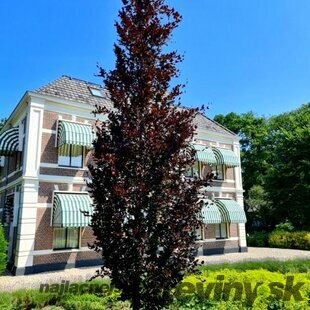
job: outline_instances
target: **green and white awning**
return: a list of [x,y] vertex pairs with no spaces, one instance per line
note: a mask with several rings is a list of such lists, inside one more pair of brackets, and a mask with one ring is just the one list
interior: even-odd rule
[[59,193],[55,193],[54,196],[53,208],[52,223],[52,227],[84,227],[89,226],[91,217],[84,214],[82,211],[88,211],[91,216],[93,212],[92,201],[88,194]]
[[245,223],[246,221],[246,216],[244,210],[235,200],[227,199],[216,199],[215,203],[221,213],[222,223]]
[[191,145],[196,151],[196,159],[201,162],[212,165],[217,163],[215,155],[212,150],[212,149],[206,146],[198,144],[193,144]]
[[239,160],[236,154],[231,150],[227,149],[217,148],[213,147],[212,149],[214,154],[216,158],[216,163],[219,165],[225,165],[228,167],[235,167],[240,166]]
[[217,224],[222,222],[222,219],[221,214],[218,208],[215,203],[210,200],[206,199],[202,199],[201,198],[200,203],[203,203],[203,206],[201,212],[202,220],[203,224]]
[[60,120],[58,126],[58,147],[62,146],[63,145],[71,145],[84,146],[90,148],[92,147],[92,143],[95,138],[95,136],[93,132],[92,131],[92,126],[87,124],[83,124],[70,122]]
[[8,156],[12,155],[14,152],[18,151],[19,141],[19,129],[18,127],[14,127],[12,128],[7,130],[3,132],[0,136],[0,155],[3,156],[3,155]]

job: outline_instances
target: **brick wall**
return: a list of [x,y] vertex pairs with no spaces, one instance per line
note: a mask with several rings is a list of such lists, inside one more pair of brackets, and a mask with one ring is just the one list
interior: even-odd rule
[[38,208],[37,211],[36,230],[35,239],[34,250],[43,250],[52,249],[53,245],[53,230],[50,224],[52,208]]
[[87,247],[89,242],[91,245],[95,240],[95,238],[93,234],[93,231],[91,227],[85,227],[85,229],[82,229],[81,240],[81,247]]
[[65,114],[61,113],[57,113],[49,111],[44,111],[43,120],[43,128],[47,129],[56,130],[56,126],[59,116],[62,116],[62,119],[67,120],[72,120],[72,115]]
[[205,235],[205,239],[212,239],[216,237],[215,232],[215,225],[213,224],[209,224],[205,226],[205,232],[204,230]]
[[204,242],[203,244],[203,248],[205,249],[209,249],[226,248],[238,248],[238,240],[223,240],[225,241],[220,240],[222,241],[208,242]]
[[232,168],[227,168],[226,171],[226,179],[233,180],[235,179],[234,173],[234,169]]
[[55,175],[59,176],[78,177],[88,177],[88,174],[86,170],[69,169],[63,168],[62,169],[56,168],[51,168],[41,167],[40,170],[40,174],[45,175]]
[[41,154],[41,162],[46,163],[52,163],[57,164],[58,162],[58,150],[55,146],[55,142],[56,136],[55,134],[45,133],[42,134]]
[[238,228],[237,224],[233,223],[231,224],[230,225],[230,233],[229,231],[230,237],[238,237]]
[[49,264],[58,263],[75,263],[76,261],[89,260],[101,258],[101,255],[93,251],[85,251],[81,252],[76,252],[60,253],[56,253],[45,255],[34,255],[33,260],[33,265]]
[[68,189],[68,185],[66,184],[56,183],[40,182],[39,185],[39,189],[38,202],[41,203],[52,203],[52,197],[54,189],[54,185],[58,185],[60,191],[65,191]]

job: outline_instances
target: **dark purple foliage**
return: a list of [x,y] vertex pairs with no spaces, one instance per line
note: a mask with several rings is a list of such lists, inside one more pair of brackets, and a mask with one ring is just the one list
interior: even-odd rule
[[93,164],[88,167],[91,173],[90,192],[94,200],[95,211],[91,223],[96,238],[94,249],[102,254],[104,265],[98,275],[111,275],[113,285],[122,290],[122,298],[131,300],[133,309],[160,309],[171,301],[171,289],[179,283],[185,271],[191,271],[196,266],[195,255],[195,237],[193,231],[200,223],[196,215],[202,207],[197,203],[198,187],[202,181],[185,179],[183,172],[195,161],[195,151],[187,148],[194,135],[195,127],[192,122],[198,109],[183,109],[173,102],[181,95],[182,84],[169,89],[171,79],[179,75],[176,66],[183,58],[175,52],[163,52],[173,31],[182,19],[179,13],[164,4],[164,0],[123,0],[123,7],[119,13],[120,21],[115,24],[120,41],[114,46],[116,58],[116,68],[107,74],[101,67],[100,74],[114,106],[114,110],[108,110],[102,106],[97,106],[94,113],[108,115],[107,120],[97,124],[97,139],[94,143]]

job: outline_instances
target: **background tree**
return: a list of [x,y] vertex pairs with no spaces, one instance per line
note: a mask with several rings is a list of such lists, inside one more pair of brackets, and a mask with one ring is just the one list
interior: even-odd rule
[[[269,118],[257,117],[251,112],[239,115],[232,113],[225,116],[221,115],[215,116],[215,120],[241,136],[241,159],[245,192],[245,207],[249,220],[246,227],[250,230],[252,221],[260,219],[263,229],[272,230],[276,225],[289,219],[296,228],[310,229],[310,196],[309,162],[310,146],[310,104],[305,104],[296,110]],[[257,206],[253,213],[253,202]],[[258,204],[262,207],[257,208]]]
[[[239,115],[235,113],[230,113],[226,115],[215,115],[214,120],[240,136],[241,161],[243,185],[245,191],[244,195],[245,211],[248,219],[246,225],[247,231],[251,231],[253,228],[253,223],[259,223],[265,226],[264,228],[269,225],[263,219],[268,215],[267,208],[268,204],[266,195],[262,193],[266,175],[269,166],[268,161],[269,154],[266,149],[265,141],[267,134],[267,120],[263,117],[256,117],[253,112],[249,112]],[[256,204],[254,210],[251,202],[255,201]],[[261,204],[257,204],[258,200]]]
[[266,161],[268,157],[265,147],[264,140],[267,135],[267,120],[263,117],[256,117],[253,112],[249,112],[238,115],[234,113],[230,113],[224,116],[220,114],[215,116],[214,119],[216,121],[240,136],[241,158],[243,177],[243,186],[247,195],[250,188],[256,185],[263,185],[267,167]]
[[185,179],[183,175],[186,168],[194,163],[194,150],[184,151],[188,146],[193,136],[195,128],[192,121],[198,111],[193,109],[183,109],[173,103],[181,95],[182,86],[178,85],[169,89],[171,79],[179,75],[176,66],[183,58],[175,52],[163,52],[170,39],[173,30],[181,20],[179,13],[166,5],[163,0],[123,0],[123,6],[119,13],[120,22],[115,23],[119,39],[114,48],[116,59],[115,69],[107,73],[100,67],[100,74],[104,79],[104,83],[114,107],[112,111],[103,106],[97,106],[94,113],[108,115],[107,121],[97,123],[97,139],[94,143],[93,164],[89,166],[91,177],[90,192],[94,200],[95,209],[91,224],[96,238],[94,249],[102,254],[104,264],[98,275],[111,275],[113,285],[122,290],[122,298],[131,300],[133,309],[158,309],[170,302],[170,290],[182,279],[184,272],[192,270],[196,264],[195,259],[194,230],[200,223],[196,216],[201,207],[197,204],[197,188],[199,181]]
[[259,230],[263,229],[267,230],[275,225],[275,223],[271,224],[271,218],[273,214],[270,202],[267,194],[263,186],[259,185],[253,185],[249,190],[245,198],[244,203],[245,210],[247,217],[248,232],[252,232],[254,230]]
[[294,111],[276,116],[271,118],[269,122],[269,130],[268,139],[269,151],[274,155],[270,157],[270,168],[266,180],[266,188],[270,199],[272,203],[274,218],[279,223],[288,220],[297,228],[310,229],[310,178],[309,174],[310,168],[310,104],[306,104]]

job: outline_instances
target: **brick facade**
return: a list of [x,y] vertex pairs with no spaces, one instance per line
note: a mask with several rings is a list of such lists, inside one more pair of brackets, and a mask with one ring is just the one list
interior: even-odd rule
[[90,227],[84,227],[86,228],[82,229],[81,238],[81,247],[88,247],[88,243],[91,244],[95,241],[95,237],[94,237],[92,228]]
[[55,146],[56,139],[56,135],[54,134],[48,133],[44,133],[43,131],[42,135],[41,152],[41,162],[44,163],[50,163],[57,164],[58,162],[58,154],[57,149]]
[[34,250],[47,250],[52,249],[53,245],[53,229],[51,225],[51,208],[38,208],[37,211],[37,219],[36,234],[35,239]]
[[57,185],[60,191],[64,191],[68,190],[68,185],[63,183],[56,183],[40,182],[39,185],[38,202],[41,203],[52,203],[53,192],[55,189],[55,185]]
[[[21,216],[18,226],[27,224],[31,228],[27,234],[28,242],[23,242],[23,236],[17,236],[18,240],[14,265],[23,274],[27,268],[42,266],[48,270],[49,266],[62,268],[71,267],[78,263],[99,260],[100,256],[92,250],[88,251],[84,249],[95,240],[92,229],[88,227],[80,228],[80,249],[53,250],[53,228],[50,223],[53,209],[53,194],[56,190],[75,192],[87,191],[86,184],[83,179],[89,177],[86,167],[92,160],[90,151],[84,147],[83,168],[71,168],[58,166],[57,125],[59,119],[70,121],[95,125],[96,121],[91,112],[95,104],[103,104],[110,108],[108,100],[91,95],[88,83],[62,76],[54,86],[50,84],[34,92],[29,93],[23,100],[23,115],[18,119],[18,114],[13,120],[17,119],[15,126],[23,126],[22,120],[27,118],[27,125],[24,129],[27,154],[25,151],[22,156],[26,156],[24,170],[20,170],[21,164],[21,153],[16,153],[6,161],[6,167],[0,169],[0,195],[1,211],[8,193],[21,195],[19,207],[22,211],[13,216]],[[196,141],[210,147],[218,147],[234,150],[233,145],[237,145],[238,138],[223,128],[205,117],[201,116],[198,123],[198,137]],[[213,181],[213,187],[208,187],[206,192],[208,196],[213,197],[231,198],[240,200],[241,186],[237,184],[235,170],[239,178],[237,169],[227,168],[225,172],[225,181]],[[204,231],[204,238],[209,239],[209,243],[202,241],[203,248],[210,253],[227,250],[238,250],[238,244],[239,240],[215,240],[215,225],[207,225]],[[238,224],[231,224],[229,230],[230,238],[238,239]],[[207,164],[202,174],[204,175],[211,169]],[[27,209],[24,209],[23,201],[27,204]],[[31,272],[42,270],[34,268]],[[31,132],[32,137],[26,135]]]
[[[34,247],[34,250],[49,250],[53,248],[53,228],[51,225],[51,218],[52,208],[37,208],[37,218],[36,235]],[[80,233],[80,247],[88,247],[88,244],[92,244],[95,240],[92,229],[91,227],[84,227],[86,228],[81,228]]]
[[63,263],[68,264],[73,264],[79,261],[88,260],[94,260],[99,259],[101,258],[100,254],[97,253],[91,250],[87,251],[82,251],[76,252],[78,251],[63,253],[58,253],[56,252],[52,254],[42,255],[35,255],[33,259],[33,264],[34,266],[38,265],[47,264],[59,264]]

